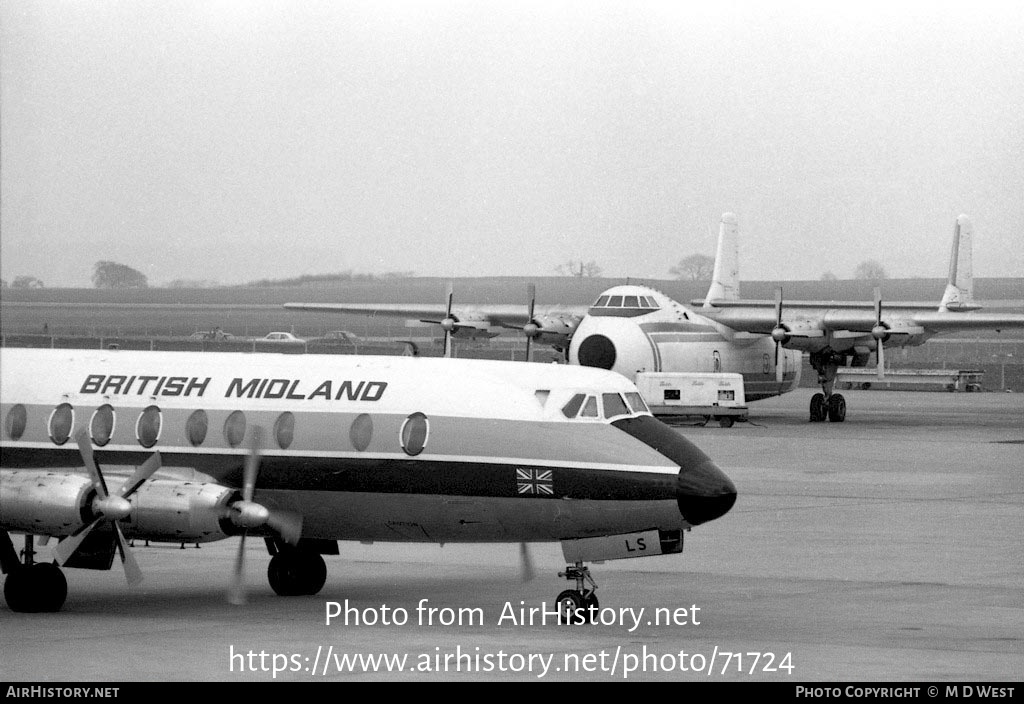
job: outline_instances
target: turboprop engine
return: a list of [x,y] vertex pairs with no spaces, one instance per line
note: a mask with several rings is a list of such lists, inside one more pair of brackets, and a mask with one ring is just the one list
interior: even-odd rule
[[[52,471],[18,470],[4,473],[0,478],[0,521],[11,529],[36,535],[69,536],[101,515],[115,515],[127,537],[143,537],[150,540],[200,542],[218,540],[239,532],[229,517],[228,507],[241,498],[237,490],[210,483],[163,479],[149,481],[128,500],[111,495],[104,499],[99,497],[90,478],[85,475]],[[115,492],[119,485],[115,477],[108,477]]]

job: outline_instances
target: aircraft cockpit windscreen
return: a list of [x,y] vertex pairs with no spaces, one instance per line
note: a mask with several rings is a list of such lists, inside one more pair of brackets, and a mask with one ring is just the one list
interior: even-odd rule
[[624,417],[630,417],[640,415],[650,415],[650,411],[638,392],[619,393],[615,392],[603,393],[576,393],[562,406],[561,411],[565,418],[596,421],[610,421]]
[[648,314],[661,308],[653,296],[636,294],[637,295],[619,295],[603,294],[594,302],[589,311],[590,315],[607,316],[622,316],[629,317]]

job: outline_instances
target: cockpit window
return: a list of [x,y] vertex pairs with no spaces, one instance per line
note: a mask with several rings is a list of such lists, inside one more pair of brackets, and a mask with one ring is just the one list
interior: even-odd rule
[[622,303],[622,296],[610,296],[606,306],[611,307],[621,307]]
[[656,307],[651,299],[646,296],[640,296],[640,303],[642,307],[646,307],[651,308]]
[[609,296],[605,295],[601,295],[597,300],[594,305],[596,307],[606,307],[609,297]]
[[640,394],[636,392],[627,392],[625,396],[634,413],[638,413],[642,412],[649,413],[649,408],[647,407]]
[[584,417],[593,417],[595,418],[599,416],[596,397],[592,396],[588,396],[582,412],[579,416]]
[[602,397],[604,409],[604,416],[609,419],[620,415],[628,415],[630,412],[622,398],[618,393],[603,393]]
[[573,418],[577,415],[585,397],[584,394],[575,394],[562,409],[562,413],[568,418]]
[[638,296],[625,296],[623,300],[623,307],[635,308],[638,307]]

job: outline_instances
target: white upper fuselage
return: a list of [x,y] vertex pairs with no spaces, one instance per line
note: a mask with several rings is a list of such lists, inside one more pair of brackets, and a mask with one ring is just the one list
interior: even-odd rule
[[[615,373],[585,368],[513,362],[384,356],[48,350],[8,348],[0,350],[0,412],[4,419],[1,471],[45,469],[78,472],[82,465],[74,438],[77,430],[87,428],[101,467],[127,470],[159,451],[165,468],[188,468],[213,481],[237,488],[255,425],[265,429],[257,494],[272,505],[303,514],[305,537],[395,540],[536,540],[686,526],[679,510],[680,461],[693,465],[698,477],[711,476],[715,495],[728,483],[698,450],[679,436],[671,441],[681,449],[671,458],[644,437],[656,422],[642,405],[633,384]],[[599,513],[587,508],[595,501],[603,507]]]
[[575,332],[570,348],[569,359],[572,364],[610,369],[633,380],[637,372],[729,372],[743,374],[747,401],[786,393],[798,385],[800,371],[800,351],[780,350],[778,363],[784,365],[783,381],[777,381],[775,370],[775,345],[770,337],[745,335],[707,318],[656,290],[645,286],[626,285],[610,288],[599,296]]

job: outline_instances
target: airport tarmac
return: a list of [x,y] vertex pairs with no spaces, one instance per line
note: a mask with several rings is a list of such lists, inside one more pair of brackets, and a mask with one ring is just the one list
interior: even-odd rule
[[[341,544],[342,556],[328,557],[329,581],[317,597],[275,597],[264,578],[268,559],[259,540],[247,542],[248,604],[236,608],[225,601],[238,539],[182,550],[175,544],[135,548],[146,580],[138,591],[127,588],[119,564],[109,573],[68,569],[69,597],[61,613],[36,615],[15,614],[0,606],[0,680],[22,682],[464,680],[896,682],[1021,681],[1024,660],[1024,394],[846,391],[848,414],[844,424],[807,423],[808,389],[751,405],[751,421],[726,429],[681,422],[677,428],[705,450],[738,485],[738,501],[730,513],[687,534],[683,554],[592,565],[605,624],[580,626],[520,622],[520,607],[538,612],[569,584],[556,573],[565,567],[558,544],[530,545],[535,579],[520,581],[518,545]],[[404,671],[363,662],[346,668],[341,655],[405,655]],[[325,624],[327,602],[353,607],[346,626],[343,615]],[[391,620],[391,624],[355,624],[355,616]]]

